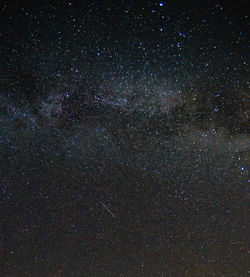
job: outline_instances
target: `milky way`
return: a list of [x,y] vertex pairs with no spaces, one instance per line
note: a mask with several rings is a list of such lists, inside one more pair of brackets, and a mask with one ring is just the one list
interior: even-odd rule
[[234,7],[219,1],[157,1],[92,1],[37,4],[20,3],[2,5],[0,15],[1,26],[0,103],[0,135],[1,241],[2,276],[225,276],[246,276],[249,272],[247,257],[249,253],[249,209],[247,203],[249,199],[249,21],[247,14],[247,1],[240,1]]

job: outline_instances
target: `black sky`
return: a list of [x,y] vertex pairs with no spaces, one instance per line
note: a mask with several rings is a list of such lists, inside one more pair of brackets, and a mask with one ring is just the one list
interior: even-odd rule
[[1,276],[54,276],[108,276],[247,276],[249,249],[249,208],[247,204],[249,200],[249,28],[248,1],[212,1],[77,1],[20,1],[0,3],[0,171],[1,215],[0,244]]

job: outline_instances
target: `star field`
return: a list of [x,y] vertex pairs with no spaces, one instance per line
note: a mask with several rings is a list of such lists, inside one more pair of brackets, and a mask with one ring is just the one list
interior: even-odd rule
[[249,269],[249,119],[249,19],[246,0],[231,5],[222,1],[171,1],[62,1],[2,3],[0,9],[0,55],[0,171],[1,217],[0,242],[1,277],[28,276],[106,277],[113,276],[247,276]]

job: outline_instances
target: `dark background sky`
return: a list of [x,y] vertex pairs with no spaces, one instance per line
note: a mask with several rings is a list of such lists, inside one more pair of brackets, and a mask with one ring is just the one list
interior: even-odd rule
[[249,32],[248,1],[169,1],[69,1],[45,2],[17,1],[0,4],[0,157],[1,215],[1,276],[52,276],[108,276],[247,276],[249,249],[249,208],[247,204],[249,197]]

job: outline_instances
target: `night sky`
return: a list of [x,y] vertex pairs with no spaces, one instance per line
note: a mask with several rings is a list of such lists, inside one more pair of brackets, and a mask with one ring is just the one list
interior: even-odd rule
[[0,276],[7,277],[156,277],[249,276],[250,243],[249,204],[250,197],[249,162],[250,137],[249,102],[250,22],[248,12],[248,1],[237,1],[230,5],[228,1],[211,0],[189,1],[83,1],[20,1],[0,3],[0,208]]

